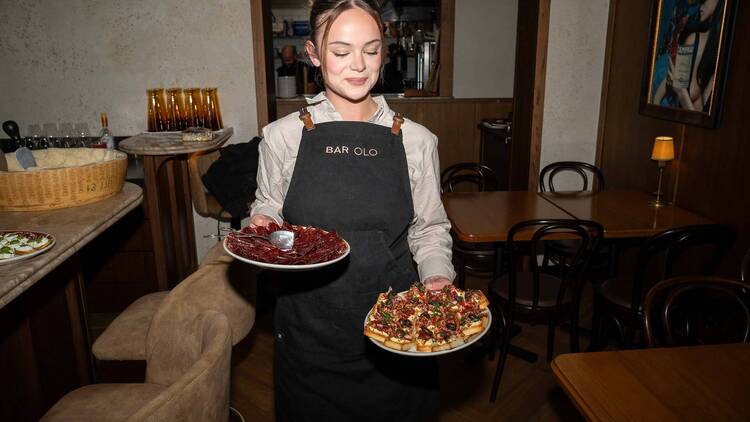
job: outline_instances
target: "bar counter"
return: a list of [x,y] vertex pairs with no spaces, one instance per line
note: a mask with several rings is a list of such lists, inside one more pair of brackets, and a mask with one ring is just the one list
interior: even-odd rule
[[0,421],[36,421],[58,400],[68,392],[95,381],[93,370],[87,315],[87,307],[80,250],[143,202],[143,190],[135,184],[125,183],[121,192],[104,200],[80,206],[54,210],[27,212],[0,212],[0,230],[17,230],[40,231],[54,236],[56,242],[46,252],[25,259],[13,261],[0,265],[0,367],[3,371],[0,382]]
[[131,183],[126,183],[119,194],[101,201],[81,206],[55,210],[31,212],[0,212],[0,230],[24,230],[45,232],[55,236],[55,243],[48,251],[28,259],[0,265],[0,308],[3,307],[61,264],[97,236],[141,203],[143,196],[141,187]]

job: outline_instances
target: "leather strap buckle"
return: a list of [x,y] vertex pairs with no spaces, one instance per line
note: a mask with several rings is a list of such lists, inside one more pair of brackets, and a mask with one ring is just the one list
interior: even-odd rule
[[402,125],[404,121],[404,119],[401,113],[395,113],[393,119],[393,123],[391,129],[391,133],[394,135],[398,135],[400,131]]
[[304,106],[299,112],[299,119],[303,122],[304,126],[307,131],[311,131],[315,129],[315,125],[312,120],[311,115]]

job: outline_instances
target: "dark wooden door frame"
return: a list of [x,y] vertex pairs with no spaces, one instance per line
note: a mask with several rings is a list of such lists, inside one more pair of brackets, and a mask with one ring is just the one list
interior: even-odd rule
[[256,100],[258,132],[276,117],[275,81],[273,65],[274,61],[271,34],[271,15],[270,0],[250,0],[251,6],[251,20],[253,43],[252,42],[255,71]]
[[[536,191],[538,187],[538,176],[540,169],[543,118],[549,25],[550,0],[518,0],[518,10],[516,52],[514,79],[513,151],[512,162],[516,164],[511,170],[512,178],[511,190],[529,190]],[[525,170],[523,163],[529,163]],[[519,51],[525,52],[519,55]]]

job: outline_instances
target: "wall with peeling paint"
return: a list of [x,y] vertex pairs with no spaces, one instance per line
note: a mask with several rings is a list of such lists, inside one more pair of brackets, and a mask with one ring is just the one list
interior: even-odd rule
[[[133,135],[146,129],[146,89],[151,87],[190,86],[218,86],[224,124],[235,128],[234,142],[249,140],[257,133],[255,91],[249,1],[229,0],[198,1],[194,0],[123,0],[0,0],[0,58],[0,121],[11,119],[18,121],[22,135],[63,135],[84,130],[94,134],[100,129],[99,114],[104,111],[108,113],[110,126],[115,135]],[[215,232],[215,221],[195,218],[200,257],[209,245],[201,236],[206,232]]]

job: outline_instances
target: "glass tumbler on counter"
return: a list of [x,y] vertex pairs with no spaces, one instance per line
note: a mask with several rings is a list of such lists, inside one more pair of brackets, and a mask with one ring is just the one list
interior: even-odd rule
[[171,88],[167,90],[167,113],[169,128],[169,130],[178,131],[186,128],[184,116],[185,108],[184,97],[182,88]]
[[206,88],[202,90],[203,107],[204,109],[205,127],[214,130],[218,130],[223,128],[223,124],[219,105],[217,88]]
[[147,105],[147,115],[148,131],[153,132],[165,131],[169,130],[169,122],[167,117],[167,113],[165,99],[165,92],[163,88],[147,89],[148,102]]
[[201,88],[187,88],[184,90],[185,94],[185,121],[186,127],[204,127],[204,120],[203,103],[201,95]]

